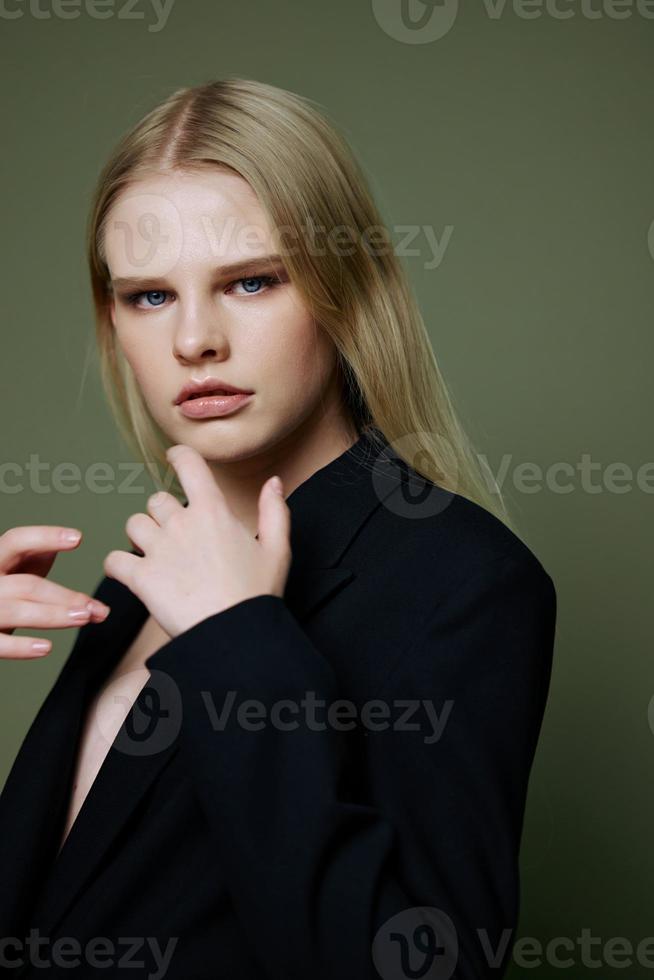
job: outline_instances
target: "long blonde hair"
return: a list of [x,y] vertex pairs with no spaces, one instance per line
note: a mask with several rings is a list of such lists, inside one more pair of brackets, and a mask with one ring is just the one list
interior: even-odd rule
[[[168,467],[164,452],[170,443],[149,412],[131,370],[117,344],[109,312],[110,276],[103,248],[108,211],[122,191],[152,174],[217,166],[239,174],[251,185],[273,229],[289,229],[296,247],[283,251],[284,265],[317,322],[334,343],[343,382],[343,397],[359,432],[379,429],[401,457],[425,478],[480,505],[513,528],[499,489],[488,467],[484,468],[457,416],[422,317],[360,167],[344,139],[315,103],[294,93],[254,80],[231,77],[175,91],[125,134],[99,176],[89,214],[87,252],[95,311],[101,380],[121,433],[158,482],[158,466]],[[353,230],[349,251],[325,249],[318,257],[308,246],[303,231],[309,221],[317,228]]]

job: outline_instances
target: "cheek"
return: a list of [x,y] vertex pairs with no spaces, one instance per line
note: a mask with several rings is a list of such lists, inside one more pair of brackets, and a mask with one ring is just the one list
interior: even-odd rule
[[115,327],[115,335],[116,343],[129,363],[133,367],[139,363],[143,358],[142,345],[139,341],[137,333],[124,328],[117,319]]
[[276,389],[283,395],[296,394],[303,390],[308,393],[323,387],[330,375],[335,359],[335,355],[331,343],[324,333],[316,327],[310,316],[298,317],[296,313],[278,321],[275,331],[269,331],[265,344],[253,343],[252,357],[262,365],[262,376],[274,380]]
[[139,386],[147,398],[150,393],[150,389],[156,389],[156,379],[159,373],[159,364],[156,351],[151,350],[135,333],[116,330],[116,339],[122,353],[129,365]]

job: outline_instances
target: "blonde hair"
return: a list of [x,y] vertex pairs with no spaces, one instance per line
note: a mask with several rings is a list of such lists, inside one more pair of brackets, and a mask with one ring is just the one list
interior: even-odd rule
[[[380,430],[398,454],[425,478],[484,507],[512,528],[501,493],[488,468],[484,469],[456,413],[419,310],[360,167],[342,136],[313,102],[294,93],[254,80],[231,77],[175,91],[125,134],[99,176],[89,215],[87,250],[95,312],[101,379],[113,414],[124,437],[158,483],[157,465],[168,467],[164,454],[170,442],[152,417],[131,370],[117,344],[109,311],[110,277],[104,250],[104,234],[110,207],[125,189],[154,174],[216,166],[236,173],[251,185],[273,229],[289,228],[298,247],[281,251],[287,271],[317,322],[334,343],[342,376],[344,402],[359,432]],[[343,227],[356,232],[348,255],[327,248],[317,257],[308,246],[302,231],[308,221],[328,229]]]

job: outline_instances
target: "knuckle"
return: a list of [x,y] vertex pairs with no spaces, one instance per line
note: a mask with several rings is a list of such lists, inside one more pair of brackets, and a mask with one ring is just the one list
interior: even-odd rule
[[19,601],[14,601],[8,604],[7,613],[2,619],[10,619],[12,628],[21,628],[25,621],[25,607],[23,603]]
[[12,576],[15,586],[19,588],[26,596],[31,597],[37,593],[42,580],[37,576],[26,573],[18,573]]
[[169,531],[172,530],[173,533],[181,532],[185,524],[185,513],[173,512],[167,520],[166,526]]
[[151,519],[145,513],[133,513],[127,520],[125,524],[125,530],[127,535],[131,538],[134,534],[138,534],[140,529],[146,530],[149,526]]

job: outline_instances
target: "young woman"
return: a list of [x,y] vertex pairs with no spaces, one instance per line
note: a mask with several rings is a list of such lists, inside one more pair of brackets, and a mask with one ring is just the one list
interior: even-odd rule
[[11,528],[0,539],[0,653],[9,659],[33,656],[31,636],[11,636],[14,628],[58,628],[86,623],[22,745],[0,800],[0,952],[7,975],[116,976],[298,980],[455,976],[462,980],[503,975],[519,911],[518,858],[528,780],[549,689],[557,598],[551,578],[513,528],[457,419],[417,308],[357,163],[323,114],[299,96],[255,81],[231,78],[176,92],[126,134],[100,176],[90,219],[89,256],[102,374],[118,423],[159,484],[162,464],[177,480],[125,524],[131,550],[111,550],[85,620],[69,620],[68,609],[90,599],[46,579],[57,552],[77,546],[48,525]]

